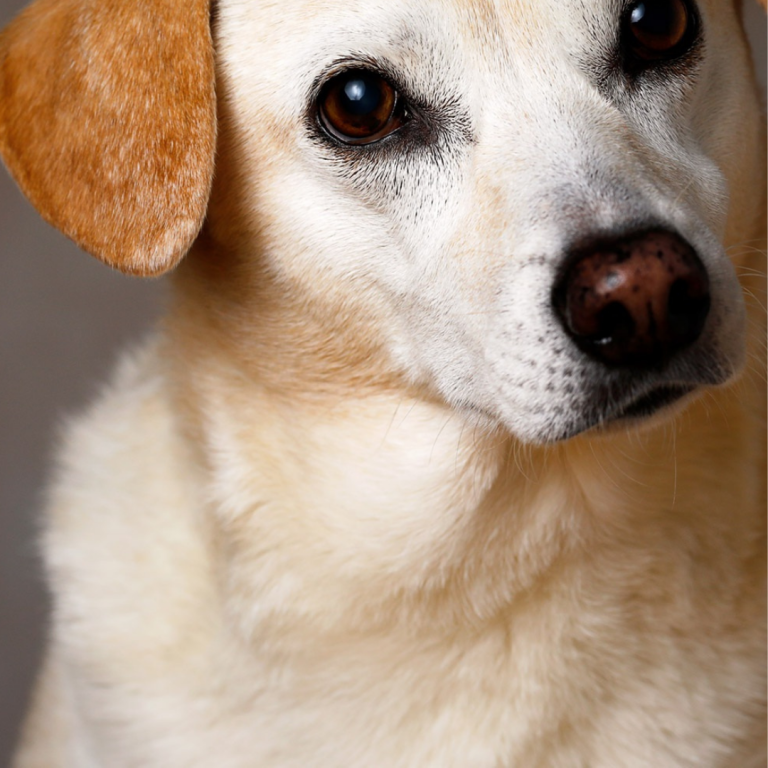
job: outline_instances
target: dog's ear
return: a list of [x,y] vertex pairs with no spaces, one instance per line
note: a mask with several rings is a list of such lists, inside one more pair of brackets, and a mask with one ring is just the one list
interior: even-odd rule
[[155,276],[173,267],[190,247],[204,219],[212,177],[216,127],[213,54],[209,18],[209,0],[37,0],[0,34],[0,153],[14,178],[44,218],[92,254],[124,272]]

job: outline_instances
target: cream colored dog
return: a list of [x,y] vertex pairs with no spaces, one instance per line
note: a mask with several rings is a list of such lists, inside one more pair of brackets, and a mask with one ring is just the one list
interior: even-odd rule
[[172,309],[157,335],[123,361],[104,396],[69,430],[47,512],[43,549],[55,605],[48,656],[15,765],[19,768],[340,767],[584,768],[765,766],[765,390],[764,385],[765,157],[760,113],[737,6],[729,0],[320,0],[220,0],[211,17],[206,0],[38,0],[0,36],[0,149],[10,171],[44,216],[96,256],[126,272],[153,276],[174,268]]

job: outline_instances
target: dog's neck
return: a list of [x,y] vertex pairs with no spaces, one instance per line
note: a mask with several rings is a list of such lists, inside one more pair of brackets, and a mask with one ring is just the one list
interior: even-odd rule
[[[226,312],[220,313],[222,294],[213,301],[200,300],[199,285],[211,290],[210,263],[226,269],[210,252],[203,281],[194,277],[206,255],[190,259],[190,273],[180,277],[176,304],[169,327],[169,353],[176,361],[177,407],[185,409],[184,424],[193,424],[209,502],[207,520],[230,611],[249,634],[265,622],[303,633],[309,625],[323,633],[393,629],[443,632],[494,621],[538,590],[567,590],[588,571],[590,561],[620,560],[626,548],[642,548],[652,568],[694,531],[700,548],[722,546],[724,537],[753,535],[716,519],[702,519],[697,499],[719,491],[706,485],[707,457],[698,455],[701,430],[718,430],[730,449],[734,473],[744,474],[743,499],[722,499],[730,524],[756,492],[746,460],[750,430],[731,429],[745,415],[734,392],[707,397],[674,422],[643,432],[584,437],[550,448],[523,446],[500,429],[489,429],[391,377],[361,373],[377,352],[372,347],[343,366],[333,357],[343,347],[338,338],[318,346],[325,326],[304,318],[301,327],[278,321],[279,303],[263,296],[249,307],[237,295]],[[222,284],[235,293],[245,287],[229,277]]]

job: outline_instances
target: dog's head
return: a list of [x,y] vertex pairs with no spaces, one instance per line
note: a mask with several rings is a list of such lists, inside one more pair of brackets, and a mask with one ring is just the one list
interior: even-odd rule
[[[211,235],[259,262],[285,288],[353,324],[359,316],[392,368],[452,404],[534,443],[564,439],[601,423],[646,417],[701,386],[722,384],[739,372],[745,355],[745,310],[736,272],[723,247],[752,231],[764,205],[760,117],[737,4],[728,0],[470,0],[466,2],[250,3],[220,0],[212,31],[207,0],[39,0],[0,36],[0,151],[19,184],[45,217],[96,256],[126,272],[155,275],[173,268],[191,246],[207,214]],[[219,137],[220,174],[213,174],[217,128]]]

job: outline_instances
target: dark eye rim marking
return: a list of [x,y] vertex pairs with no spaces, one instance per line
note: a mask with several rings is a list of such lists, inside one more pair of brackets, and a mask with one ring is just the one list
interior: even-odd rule
[[695,0],[679,0],[687,15],[687,26],[680,40],[667,50],[654,52],[649,49],[644,50],[633,35],[631,29],[631,18],[634,11],[642,4],[643,0],[632,0],[626,3],[620,18],[619,46],[622,69],[630,78],[635,79],[647,73],[671,74],[684,73],[700,58],[703,39],[701,17]]
[[[387,79],[376,72],[362,68],[354,68],[344,70],[330,78],[322,85],[317,101],[317,115],[320,126],[330,135],[344,144],[355,146],[371,144],[381,140],[401,129],[409,115],[406,104],[400,93]],[[389,102],[387,115],[374,115],[370,129],[363,127],[355,136],[355,115],[346,115],[352,118],[346,127],[348,132],[334,121],[345,116],[341,113],[333,115],[334,108],[333,99],[345,82],[348,84],[356,80],[369,82],[378,89],[386,107]],[[357,120],[364,123],[366,115],[360,115]]]
[[[456,148],[472,144],[476,141],[470,115],[463,106],[459,96],[446,89],[431,89],[428,95],[419,94],[409,86],[405,75],[393,64],[365,54],[353,52],[333,61],[321,70],[306,92],[304,116],[305,137],[321,150],[326,159],[337,159],[343,162],[345,167],[370,167],[371,163],[401,161],[415,153],[423,156],[425,152],[436,162],[443,162],[445,149],[449,146]],[[359,144],[350,144],[335,137],[324,128],[320,119],[318,101],[325,84],[336,76],[352,70],[366,70],[387,81],[396,92],[404,110],[402,125],[396,130],[375,141]]]
[[[392,70],[373,59],[363,56],[338,60],[325,69],[314,81],[309,93],[306,115],[313,139],[318,139],[334,148],[359,153],[376,151],[391,144],[403,141],[410,137],[420,125],[424,126],[426,122],[425,117],[428,112],[403,84],[401,78]],[[338,78],[361,71],[370,76],[378,77],[388,85],[395,92],[395,108],[398,112],[398,123],[397,127],[371,140],[351,140],[340,136],[327,125],[321,113],[320,101],[330,84]]]

